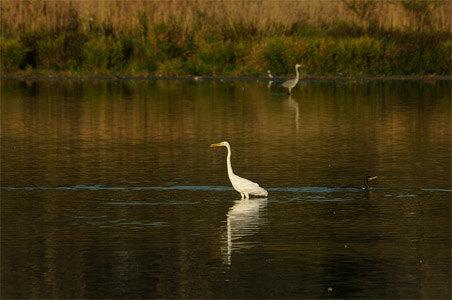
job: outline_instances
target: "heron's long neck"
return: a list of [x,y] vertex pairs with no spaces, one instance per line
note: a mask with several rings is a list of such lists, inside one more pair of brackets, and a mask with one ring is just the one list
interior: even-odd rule
[[227,168],[229,176],[232,175],[234,175],[231,164],[231,151],[230,146],[227,146],[228,153],[227,158]]
[[370,187],[368,183],[368,181],[366,178],[364,181],[365,188],[367,191]]
[[299,79],[299,74],[298,67],[296,67],[296,79],[297,83]]

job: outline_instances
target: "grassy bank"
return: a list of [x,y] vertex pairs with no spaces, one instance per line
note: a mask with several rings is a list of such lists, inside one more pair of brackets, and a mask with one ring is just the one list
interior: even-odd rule
[[352,0],[334,1],[241,1],[209,1],[205,0],[151,1],[2,1],[1,13],[1,73],[41,73],[81,75],[88,74],[114,74],[154,76],[211,75],[263,75],[268,68],[278,75],[294,74],[293,66],[298,62],[304,64],[303,73],[313,75],[384,76],[405,75],[451,75],[452,50],[450,14],[452,6],[450,1],[358,1]]

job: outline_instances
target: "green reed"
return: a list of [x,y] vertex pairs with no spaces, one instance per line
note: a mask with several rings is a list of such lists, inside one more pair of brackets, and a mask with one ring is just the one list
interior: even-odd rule
[[1,61],[2,73],[68,73],[76,75],[89,74],[114,74],[155,76],[210,75],[265,75],[268,68],[278,75],[294,74],[293,65],[302,62],[304,75],[384,76],[399,75],[451,75],[452,33],[435,30],[421,32],[409,30],[390,30],[373,27],[363,27],[350,23],[340,23],[330,26],[324,30],[304,24],[297,24],[289,26],[274,24],[265,31],[248,24],[198,24],[188,30],[177,18],[161,23],[150,24],[143,19],[138,27],[132,30],[119,32],[112,30],[108,23],[94,24],[86,31],[72,28],[46,29],[18,34],[7,30],[1,33]]

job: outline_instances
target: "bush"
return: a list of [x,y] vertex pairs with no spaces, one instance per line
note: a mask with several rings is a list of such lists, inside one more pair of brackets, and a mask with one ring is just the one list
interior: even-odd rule
[[442,43],[439,46],[438,52],[436,58],[437,58],[436,65],[435,63],[437,70],[438,74],[443,75],[447,75],[451,76],[452,74],[452,40],[447,40]]
[[11,38],[12,32],[1,34],[1,62],[2,72],[13,72],[27,67],[37,70],[44,70],[61,72],[110,73],[121,72],[125,74],[174,76],[185,75],[266,75],[266,70],[271,69],[274,74],[293,76],[295,63],[304,64],[300,73],[324,76],[342,74],[350,76],[376,75],[380,76],[397,75],[424,75],[428,74],[451,75],[452,46],[451,34],[447,32],[422,32],[387,30],[360,27],[351,23],[341,23],[323,31],[312,28],[302,23],[285,26],[281,24],[270,24],[266,30],[260,30],[252,24],[237,23],[222,25],[198,21],[191,29],[185,28],[180,20],[172,19],[159,23],[149,23],[147,15],[139,15],[140,26],[134,30],[121,32],[108,30],[107,21],[104,30],[94,28],[95,23],[86,33],[79,27],[61,27],[59,31],[41,30],[21,33],[20,38]]
[[[246,55],[243,42],[236,42],[234,43],[230,40],[223,41],[219,40],[203,44],[201,48],[200,46],[195,53],[194,61],[196,61],[198,66],[203,65],[202,71],[206,75],[210,75],[231,74],[239,61]],[[201,71],[199,68],[197,71]]]
[[125,48],[120,40],[115,39],[110,36],[106,37],[92,38],[85,43],[82,50],[83,65],[85,69],[88,69],[95,72],[119,71],[125,66]]
[[0,40],[1,65],[2,72],[13,72],[25,67],[24,64],[26,56],[30,49],[27,48],[17,40],[3,37],[1,37]]
[[340,39],[336,48],[336,54],[335,58],[336,62],[336,68],[343,71],[347,74],[365,74],[372,75],[379,74],[384,68],[383,64],[385,56],[385,50],[382,41],[377,39],[366,37],[360,37],[362,38],[344,39]]
[[173,58],[175,59],[166,60],[160,63],[156,71],[157,74],[161,76],[177,76],[185,74],[184,69],[184,63],[181,58]]
[[64,33],[56,37],[50,34],[45,34],[37,38],[36,43],[36,50],[35,48],[37,59],[37,67],[42,69],[51,70],[64,70],[62,63],[64,60]]
[[271,38],[267,39],[264,43],[264,47],[261,55],[264,62],[265,62],[266,68],[270,69],[276,74],[286,74],[288,71],[287,61],[288,59],[287,50],[291,45],[290,41],[286,38]]
[[156,51],[154,43],[148,39],[144,40],[139,38],[134,38],[131,42],[131,51],[129,64],[130,66],[130,70],[133,74],[134,72],[143,73],[149,73],[154,72],[157,68],[159,60],[158,60]]

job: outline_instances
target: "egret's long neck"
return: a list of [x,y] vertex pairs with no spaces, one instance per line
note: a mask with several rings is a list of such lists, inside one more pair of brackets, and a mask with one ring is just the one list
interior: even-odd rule
[[296,79],[297,83],[299,79],[299,74],[298,67],[296,67]]
[[228,174],[229,176],[234,175],[231,164],[231,150],[229,145],[226,146],[228,151],[227,160],[227,166]]

